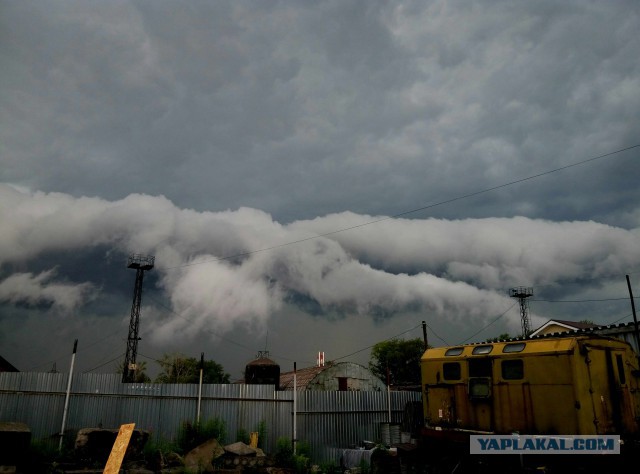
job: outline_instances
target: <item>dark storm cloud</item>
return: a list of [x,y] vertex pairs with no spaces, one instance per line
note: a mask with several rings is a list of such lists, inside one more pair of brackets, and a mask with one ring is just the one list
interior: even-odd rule
[[[638,114],[638,64],[632,59],[638,47],[638,7],[634,3],[492,4],[457,2],[321,2],[307,3],[199,2],[125,2],[93,3],[62,1],[42,3],[5,2],[0,54],[3,66],[3,161],[2,180],[49,191],[122,198],[134,191],[165,195],[181,206],[218,210],[248,205],[287,220],[346,210],[389,214],[449,196],[487,187],[632,145]],[[629,186],[624,180],[637,168],[637,152],[620,164],[583,171],[567,195],[539,184],[506,205],[498,196],[477,201],[471,209],[461,205],[433,211],[436,216],[512,216],[589,218],[584,202],[595,192],[603,197],[593,211],[604,220],[608,210],[617,207],[616,224],[631,225],[623,214],[636,194],[620,197],[607,191]],[[38,172],[44,163],[53,164],[46,174]],[[597,183],[587,182],[596,173]]]
[[[511,285],[535,285],[548,295],[605,297],[616,293],[617,284],[606,279],[637,268],[639,147],[592,161],[587,160],[637,145],[640,116],[640,35],[640,7],[637,2],[351,1],[198,2],[142,1],[88,2],[57,0],[49,2],[4,2],[0,3],[0,180],[3,199],[0,238],[0,294],[8,311],[27,308],[29,323],[11,325],[14,334],[28,334],[48,307],[47,325],[64,316],[66,330],[85,328],[127,302],[130,280],[110,275],[129,252],[153,252],[159,259],[151,281],[158,302],[150,304],[149,339],[182,341],[195,339],[214,321],[220,331],[262,330],[283,313],[318,315],[304,327],[322,328],[326,317],[345,330],[355,317],[384,322],[428,313],[437,321],[471,332],[514,305],[504,291]],[[282,244],[420,208],[425,209],[371,226],[281,248]],[[279,248],[226,260],[217,259],[273,246]],[[82,258],[97,261],[102,254],[106,261],[88,271]],[[517,314],[505,318],[507,329],[518,328]],[[77,311],[88,313],[84,323],[70,322]],[[557,309],[536,306],[540,319]],[[611,320],[621,309],[598,313]],[[375,334],[371,324],[360,333]]]

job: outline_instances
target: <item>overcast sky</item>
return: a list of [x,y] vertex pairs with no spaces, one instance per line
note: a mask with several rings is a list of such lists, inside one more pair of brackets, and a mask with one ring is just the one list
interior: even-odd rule
[[389,337],[422,338],[421,320],[429,324],[429,342],[434,345],[481,341],[502,333],[520,333],[520,307],[507,291],[516,286],[533,287],[530,310],[533,328],[552,318],[608,324],[633,321],[625,274],[640,293],[640,61],[640,2],[628,1],[218,1],[0,1],[0,354],[21,370],[68,370],[73,341],[78,338],[77,369],[109,373],[124,356],[136,272],[126,267],[128,254],[155,255],[155,268],[145,274],[138,355],[154,372],[154,360],[171,351],[217,360],[237,379],[259,350],[267,349],[284,370],[313,364],[320,349],[331,359],[368,363],[368,347]]

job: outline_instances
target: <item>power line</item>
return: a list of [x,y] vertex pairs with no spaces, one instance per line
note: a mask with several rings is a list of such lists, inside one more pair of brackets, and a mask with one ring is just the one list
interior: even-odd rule
[[615,324],[623,320],[633,316],[632,312],[616,320],[609,324]]
[[[629,300],[629,297],[624,297],[620,298],[611,298],[595,299],[573,300],[554,300],[534,299],[530,301],[536,302],[559,303],[570,303],[593,302],[603,302],[612,301]],[[640,297],[634,297],[634,299],[638,299]]]
[[574,167],[579,166],[601,159],[608,157],[636,148],[640,147],[640,143],[632,146],[621,149],[550,170],[495,186],[438,202],[417,208],[352,226],[284,243],[259,249],[239,253],[232,255],[199,261],[171,267],[167,267],[166,270],[226,260],[243,257],[257,253],[268,251],[340,233],[382,222],[440,206],[469,198],[538,178]]
[[385,342],[398,338],[398,337],[416,329],[417,328],[421,326],[422,325],[418,325],[402,332],[396,335],[371,345],[364,348],[343,356],[336,358],[332,358],[331,360],[335,361],[347,358],[354,355],[364,351],[373,347],[377,344],[381,342]]
[[488,324],[475,333],[470,336],[466,339],[459,344],[463,344],[471,339],[492,325],[496,322],[506,314],[514,307],[519,303],[514,303],[514,304],[501,314],[494,319]]
[[125,355],[124,352],[116,357],[110,360],[88,370],[84,371],[84,373],[89,373],[108,364],[113,362],[117,360]]
[[161,364],[163,361],[159,359],[157,359],[153,357],[145,355],[141,353],[139,353],[139,355],[147,359],[158,363]]
[[[88,349],[100,343],[101,343],[119,333],[120,333],[120,328],[112,333],[100,338],[96,339],[88,344],[81,344],[77,350],[77,354],[82,354]],[[28,371],[32,371],[38,368],[56,363],[64,359],[67,355],[66,353],[62,354],[62,352],[60,356],[52,360],[31,367]]]
[[[622,275],[618,272],[614,273],[608,273],[589,277],[585,276],[580,278],[580,280],[585,282],[590,281],[594,281],[611,280],[619,278]],[[550,287],[554,288],[558,286],[557,280],[550,279],[549,282],[541,281],[535,283],[536,290],[543,288]],[[640,270],[634,268],[627,270],[622,274],[632,275],[640,273]],[[542,300],[531,300],[534,301],[544,301]]]
[[[491,321],[491,322],[461,342],[459,344],[463,344],[482,332],[492,325],[500,319],[512,309],[517,303],[514,303],[511,307]],[[616,298],[614,299],[586,300],[566,301],[549,301],[554,302],[563,303],[568,302],[572,303],[579,302],[597,302],[601,301],[622,300],[629,298]],[[631,316],[631,313],[618,319],[611,324],[614,324],[627,318]],[[535,301],[546,301],[544,300],[532,300]],[[447,345],[446,341],[442,340]]]
[[425,323],[425,324],[427,327],[431,332],[437,338],[442,341],[445,345],[449,345],[449,343],[443,338],[436,333],[429,325]]

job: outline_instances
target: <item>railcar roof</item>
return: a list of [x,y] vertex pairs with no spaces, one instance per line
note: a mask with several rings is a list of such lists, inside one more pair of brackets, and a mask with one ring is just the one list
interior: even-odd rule
[[511,339],[503,341],[468,344],[464,345],[430,348],[422,355],[422,360],[444,359],[451,360],[470,357],[500,356],[504,357],[528,354],[554,354],[572,352],[577,344],[581,341],[588,341],[594,344],[616,347],[629,345],[624,341],[603,336],[585,335],[574,335],[563,336]]

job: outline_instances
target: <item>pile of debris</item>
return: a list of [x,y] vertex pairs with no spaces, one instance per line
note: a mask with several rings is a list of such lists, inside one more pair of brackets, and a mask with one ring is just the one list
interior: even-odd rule
[[[276,466],[276,458],[266,455],[253,441],[250,446],[242,442],[237,442],[223,446],[215,439],[211,439],[196,447],[183,456],[177,453],[160,451],[150,453],[144,449],[150,435],[149,431],[134,429],[125,452],[120,472],[128,474],[175,474],[187,472],[199,473],[240,473],[244,472],[274,474],[291,474],[294,470]],[[36,469],[68,474],[101,474],[109,458],[118,434],[119,429],[85,428],[77,432],[73,449],[54,461],[49,461]],[[0,437],[6,450],[0,448],[0,472],[17,473],[34,472],[34,460],[29,460],[31,434],[28,426],[20,423],[5,423],[0,423]]]
[[272,466],[272,461],[268,458],[261,449],[252,447],[242,442],[238,442],[224,446],[220,445],[217,440],[212,439],[195,448],[185,455],[183,465],[184,468],[196,472],[214,472],[242,472],[243,468],[248,467],[255,468]]
[[[273,467],[273,460],[268,458],[260,448],[250,446],[242,442],[238,442],[223,446],[215,439],[211,439],[199,445],[183,456],[176,453],[163,454],[159,452],[150,459],[144,459],[143,449],[149,437],[149,433],[143,430],[134,430],[125,457],[123,467],[126,473],[146,474],[159,472],[168,474],[187,471],[199,473],[212,472],[242,472],[243,468],[263,468]],[[102,465],[106,462],[119,430],[112,430],[99,428],[81,429],[76,437],[75,448],[75,457],[83,467]]]

